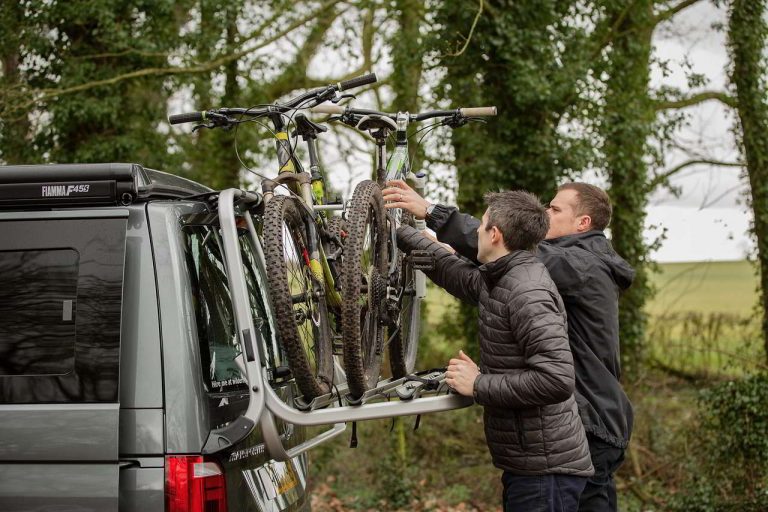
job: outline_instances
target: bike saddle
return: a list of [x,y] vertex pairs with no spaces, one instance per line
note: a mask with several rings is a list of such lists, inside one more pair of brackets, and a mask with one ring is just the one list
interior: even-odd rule
[[310,120],[302,113],[297,113],[294,118],[294,122],[296,123],[296,128],[292,134],[293,137],[300,136],[305,137],[309,136],[312,137],[319,133],[325,132],[328,128]]
[[357,129],[366,131],[380,129],[397,130],[397,122],[390,118],[391,117],[376,115],[365,115],[361,117],[356,126]]

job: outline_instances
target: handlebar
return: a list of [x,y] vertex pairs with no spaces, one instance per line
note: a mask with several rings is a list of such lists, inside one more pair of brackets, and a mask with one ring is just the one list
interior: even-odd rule
[[338,85],[339,91],[343,91],[355,88],[374,83],[377,81],[377,77],[375,73],[370,73],[365,75],[364,75],[340,82]]
[[490,107],[486,107],[464,108],[460,108],[459,111],[463,116],[470,117],[493,116],[497,116],[497,110],[495,106]]
[[[452,117],[456,116],[467,117],[474,117],[493,116],[497,115],[497,110],[496,106],[486,107],[462,108],[451,110],[439,110],[410,115],[409,121],[414,122],[439,117]],[[326,103],[310,108],[310,112],[331,115],[376,115],[397,119],[397,113],[387,113],[374,110],[345,107],[334,104]]]
[[297,96],[283,103],[278,103],[258,108],[245,109],[241,108],[226,108],[169,115],[168,122],[172,125],[187,123],[197,123],[211,121],[215,124],[217,120],[219,125],[226,125],[235,121],[227,116],[231,115],[246,114],[256,117],[271,114],[278,114],[295,109],[307,103],[312,107],[320,104],[327,100],[334,98],[336,93],[374,83],[378,80],[375,73],[370,73],[334,84],[314,89]]
[[168,116],[168,121],[171,125],[194,122],[200,122],[205,121],[206,116],[206,112],[190,112],[186,113],[176,114]]

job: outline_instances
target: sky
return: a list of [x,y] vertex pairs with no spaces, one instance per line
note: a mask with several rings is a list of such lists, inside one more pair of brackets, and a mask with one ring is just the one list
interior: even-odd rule
[[[744,259],[754,247],[747,233],[751,222],[751,214],[745,204],[748,189],[740,168],[702,165],[688,168],[672,180],[672,184],[680,188],[679,198],[664,190],[652,194],[648,207],[645,234],[648,241],[654,240],[665,229],[665,239],[652,257],[659,262],[686,261],[711,261]],[[699,90],[726,90],[727,56],[725,32],[712,29],[713,23],[726,23],[726,13],[707,2],[702,2],[678,14],[673,22],[659,28],[654,35],[655,54],[658,58],[671,60],[671,73],[665,77],[657,65],[652,71],[651,88],[667,85],[685,87],[686,81],[681,63],[687,59],[693,70],[706,76],[710,82]],[[698,156],[726,161],[737,161],[739,156],[735,146],[733,128],[735,120],[734,114],[717,101],[710,101],[688,110],[691,115],[691,127],[677,134],[678,140],[694,151]],[[667,163],[670,168],[690,158],[681,154],[670,154]]]

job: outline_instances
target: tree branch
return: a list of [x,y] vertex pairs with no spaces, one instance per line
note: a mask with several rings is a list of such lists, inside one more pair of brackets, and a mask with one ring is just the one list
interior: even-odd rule
[[715,100],[719,101],[725,105],[730,107],[735,108],[737,103],[736,99],[724,92],[716,91],[706,91],[694,94],[688,97],[675,100],[666,100],[658,99],[654,100],[654,107],[657,111],[661,110],[686,108],[709,100]]
[[474,19],[468,35],[462,48],[458,51],[454,53],[450,53],[440,57],[457,57],[464,53],[470,43],[475,29],[481,15],[482,15],[484,8],[484,0],[479,0],[479,8],[477,13]]
[[655,175],[650,181],[648,185],[648,190],[651,191],[666,181],[671,177],[686,168],[695,165],[710,165],[724,167],[742,167],[746,164],[742,162],[729,162],[710,159],[690,159],[660,174]]
[[659,13],[653,18],[653,22],[654,26],[658,24],[671,18],[681,11],[695,4],[701,0],[682,0],[682,1],[666,10]]
[[317,18],[331,6],[341,2],[337,0],[331,0],[323,4],[315,11],[296,21],[276,34],[252,47],[222,56],[209,62],[192,66],[158,67],[146,68],[104,79],[85,83],[59,89],[42,89],[37,96],[31,99],[24,104],[18,105],[12,110],[21,109],[25,110],[32,107],[37,103],[68,94],[77,93],[107,85],[113,85],[123,81],[152,76],[166,76],[186,74],[193,74],[209,72],[219,68],[223,65],[268,46],[294,30]]

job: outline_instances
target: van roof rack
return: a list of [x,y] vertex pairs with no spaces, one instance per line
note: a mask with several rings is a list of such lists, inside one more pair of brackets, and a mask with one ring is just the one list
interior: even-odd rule
[[64,164],[0,166],[0,209],[80,206],[127,205],[139,200],[153,198],[178,198],[211,192],[211,189],[188,179],[144,167],[134,163],[96,163],[92,164]]

